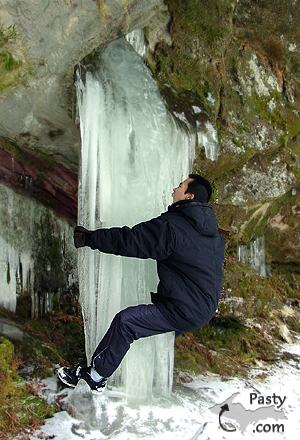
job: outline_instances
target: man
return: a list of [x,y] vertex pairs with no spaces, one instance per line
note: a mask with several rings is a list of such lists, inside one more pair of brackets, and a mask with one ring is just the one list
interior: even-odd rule
[[172,192],[173,202],[163,214],[148,221],[140,223],[131,228],[126,226],[98,229],[94,231],[89,231],[81,226],[76,226],[74,230],[74,242],[76,248],[87,246],[105,253],[145,259],[156,259],[159,282],[156,293],[151,292],[151,304],[142,304],[125,308],[115,315],[108,330],[93,354],[90,367],[60,368],[57,373],[61,381],[70,386],[75,387],[81,378],[85,380],[92,390],[102,391],[108,379],[118,367],[133,341],[140,338],[172,331],[177,335],[184,331],[192,330],[207,324],[214,315],[219,301],[223,271],[225,240],[219,233],[215,213],[209,201],[212,191],[210,183],[203,177],[197,174],[189,174],[189,178],[183,181]]

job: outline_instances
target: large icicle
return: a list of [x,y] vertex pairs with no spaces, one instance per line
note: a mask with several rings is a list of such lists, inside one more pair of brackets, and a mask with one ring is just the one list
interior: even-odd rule
[[[84,84],[79,78],[77,84],[82,144],[79,190],[79,223],[91,229],[116,226],[133,225],[154,217],[165,211],[172,202],[171,194],[173,187],[191,171],[194,154],[194,140],[178,130],[174,121],[167,112],[156,85],[142,59],[132,48],[124,38],[112,43],[100,53],[96,71],[86,73]],[[84,248],[79,250],[79,270],[80,296],[85,322],[86,346],[88,362],[99,341],[104,335],[116,313],[127,306],[151,302],[150,291],[156,291],[158,280],[154,261],[119,257]],[[174,331],[161,335],[144,338],[134,342],[120,365],[108,382],[108,387],[126,396],[128,402],[146,401],[155,395],[169,395],[172,387],[174,348]]]
[[252,267],[263,277],[267,277],[267,268],[265,258],[265,240],[263,235],[262,237],[258,237],[254,240],[250,242],[249,246],[243,245],[239,245],[238,250],[238,260],[248,264]]

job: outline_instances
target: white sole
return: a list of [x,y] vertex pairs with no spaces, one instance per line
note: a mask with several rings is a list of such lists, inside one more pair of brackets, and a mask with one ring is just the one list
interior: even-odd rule
[[90,390],[92,395],[98,396],[103,394],[103,391]]
[[[61,375],[63,372],[64,367],[60,367],[57,372],[57,377],[58,375],[59,380],[69,387],[75,388],[77,386],[68,383]],[[94,395],[101,395],[103,392],[105,388],[105,387],[102,389],[98,390],[94,390],[90,389],[91,393]],[[85,381],[84,382],[88,385]],[[80,379],[83,380],[85,379]]]
[[58,375],[59,380],[65,384],[70,387],[74,388],[77,386],[68,383],[61,375],[62,370],[63,372],[64,367],[60,367],[62,368],[59,368],[57,372],[57,377]]

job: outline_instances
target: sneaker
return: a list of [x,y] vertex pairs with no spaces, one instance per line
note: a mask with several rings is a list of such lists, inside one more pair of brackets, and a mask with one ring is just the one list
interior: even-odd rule
[[95,381],[91,376],[91,367],[84,367],[78,366],[73,368],[63,367],[59,368],[57,372],[57,376],[62,382],[68,386],[72,387],[76,387],[80,379],[83,379],[89,386],[91,390],[97,392],[102,391],[106,384],[107,378],[100,376],[100,381]]
[[73,368],[63,367],[62,367],[58,369],[57,374],[58,377],[61,381],[62,382],[68,386],[72,387],[76,387],[80,379],[80,372],[82,369],[81,365]]
[[81,377],[89,386],[92,391],[99,392],[103,391],[106,385],[107,380],[108,379],[99,375],[100,379],[96,381],[92,378],[91,371],[91,367],[86,367],[88,368],[82,368],[80,372]]

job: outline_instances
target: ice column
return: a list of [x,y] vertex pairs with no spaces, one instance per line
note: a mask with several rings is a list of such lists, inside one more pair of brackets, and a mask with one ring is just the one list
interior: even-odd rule
[[[100,227],[131,226],[159,215],[172,203],[171,195],[173,187],[191,171],[194,154],[194,139],[179,130],[165,107],[156,84],[142,59],[123,38],[113,42],[99,54],[96,70],[86,72],[84,82],[78,77],[77,88],[82,143],[79,188],[79,204],[78,223],[90,229],[96,229]],[[117,311],[128,306],[151,302],[150,291],[155,291],[158,281],[155,261],[121,257],[83,248],[78,253],[80,297],[85,323],[86,347],[88,361]],[[174,349],[174,331],[160,335],[144,338],[134,342],[120,365],[108,382],[108,392],[117,392],[127,396],[127,402],[149,401],[152,396],[170,395],[172,386]]]
[[137,29],[126,35],[126,39],[132,46],[137,53],[142,57],[145,55],[146,51],[146,45],[143,30],[141,29]]
[[205,151],[206,158],[210,159],[210,160],[214,161],[218,159],[219,151],[220,150],[218,141],[217,132],[213,125],[208,121],[204,123],[204,127],[197,122],[198,132],[198,141],[200,145],[204,147]]

